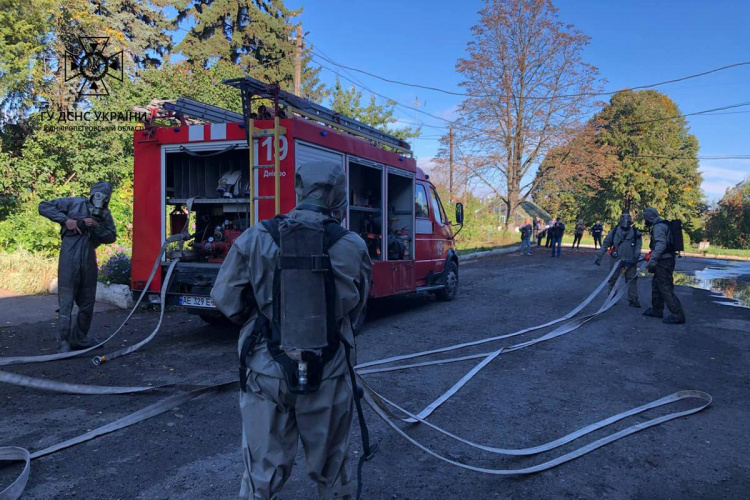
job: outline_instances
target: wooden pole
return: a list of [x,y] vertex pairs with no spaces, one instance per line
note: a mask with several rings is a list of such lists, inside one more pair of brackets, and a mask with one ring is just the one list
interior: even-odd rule
[[296,96],[301,96],[301,84],[302,40],[302,29],[300,24],[297,28],[296,47],[295,65],[294,82],[294,92]]

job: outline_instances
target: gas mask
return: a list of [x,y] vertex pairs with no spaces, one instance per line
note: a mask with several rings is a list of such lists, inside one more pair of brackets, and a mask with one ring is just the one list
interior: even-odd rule
[[622,214],[619,220],[619,224],[622,229],[627,230],[632,226],[632,219],[630,215],[628,214]]
[[92,211],[92,217],[99,219],[103,218],[104,212],[108,207],[109,199],[104,193],[100,192],[96,192],[91,195],[90,200],[94,207]]

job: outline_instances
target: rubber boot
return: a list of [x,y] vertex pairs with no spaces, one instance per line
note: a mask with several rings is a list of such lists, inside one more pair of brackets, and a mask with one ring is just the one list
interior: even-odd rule
[[632,300],[630,301],[629,302],[629,306],[632,307],[636,308],[640,308],[641,306],[640,302],[637,300]]
[[655,312],[652,308],[648,308],[647,310],[643,312],[643,315],[646,316],[650,317],[663,318],[663,311],[659,312]]
[[668,324],[684,324],[686,320],[685,319],[684,315],[678,316],[670,314],[665,318],[663,319],[663,323]]
[[61,341],[58,345],[57,353],[66,353],[71,351],[71,349],[70,344],[66,341]]

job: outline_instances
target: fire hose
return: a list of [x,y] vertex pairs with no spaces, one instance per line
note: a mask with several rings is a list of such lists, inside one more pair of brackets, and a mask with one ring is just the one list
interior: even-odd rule
[[[702,391],[681,391],[594,423],[543,445],[524,449],[507,449],[479,444],[460,437],[427,421],[427,417],[465,385],[483,368],[500,355],[522,349],[569,333],[608,310],[624,295],[628,283],[621,274],[604,303],[596,312],[576,318],[574,317],[596,297],[619,267],[615,265],[605,279],[582,303],[562,317],[544,324],[512,333],[411,354],[391,357],[358,365],[358,379],[364,391],[364,398],[379,417],[398,434],[423,451],[449,464],[473,471],[496,475],[519,475],[540,472],[572,460],[619,439],[664,422],[699,412],[711,404],[711,397]],[[229,390],[237,386],[237,381],[213,385],[179,385],[173,384],[151,387],[109,387],[59,382],[0,372],[0,382],[47,390],[79,394],[121,394],[169,388],[180,389],[184,391],[82,435],[33,453],[21,447],[0,447],[0,461],[24,461],[23,471],[10,486],[0,492],[0,500],[16,500],[22,493],[30,476],[30,461],[126,427],[163,413],[185,402],[207,393]],[[408,423],[419,422],[455,440],[481,450],[496,454],[522,456],[537,454],[554,449],[631,416],[685,399],[700,399],[702,404],[681,412],[675,412],[634,425],[588,444],[554,459],[532,467],[512,470],[483,468],[462,463],[445,457],[419,443],[396,424],[392,419]],[[362,375],[477,359],[484,358],[446,392],[417,414],[412,413],[374,391],[363,379]],[[486,353],[389,367],[370,368],[433,354],[448,352],[512,337],[557,324],[567,320],[571,320],[539,338]],[[46,355],[29,357],[9,358],[23,361],[0,363],[5,365],[35,362]],[[108,360],[129,353],[147,342],[143,342],[109,355]],[[158,326],[146,340],[152,339],[161,324],[161,316]],[[406,416],[400,418],[391,408]],[[162,304],[166,290],[165,286],[162,290]]]
[[[576,318],[558,327],[542,337],[491,352],[455,358],[392,367],[359,370],[359,381],[364,391],[364,398],[380,418],[399,435],[421,450],[440,460],[455,466],[477,472],[503,476],[532,474],[555,467],[591,452],[605,445],[635,433],[662,423],[696,413],[706,408],[712,401],[711,396],[702,391],[690,390],[680,391],[592,424],[545,444],[525,449],[509,449],[479,444],[463,438],[425,420],[433,412],[499,355],[525,348],[569,333],[612,307],[626,292],[627,284],[622,273],[604,304],[595,313]],[[629,417],[686,399],[697,399],[701,403],[691,409],[675,412],[639,423],[583,446],[561,456],[535,466],[519,469],[491,469],[464,464],[441,455],[419,443],[392,421],[396,419],[406,423],[421,423],[444,435],[471,447],[495,454],[515,456],[534,455],[552,450]],[[360,376],[369,373],[379,373],[425,366],[463,361],[484,358],[450,389],[417,414],[412,413],[374,391]],[[446,352],[522,334],[541,327],[533,327],[509,334],[408,355],[398,356],[359,365],[360,368],[381,365],[441,352]],[[561,318],[543,325],[549,326],[569,318],[576,314],[598,294],[609,279],[621,267],[614,265],[608,276],[583,303]],[[396,410],[408,418],[400,417],[390,409]]]

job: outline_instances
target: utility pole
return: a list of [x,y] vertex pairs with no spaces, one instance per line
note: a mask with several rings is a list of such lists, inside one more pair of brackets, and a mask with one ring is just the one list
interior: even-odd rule
[[454,161],[453,150],[453,131],[452,126],[449,130],[449,202],[452,203],[453,201],[453,165]]
[[301,83],[302,49],[302,29],[300,24],[297,28],[296,47],[295,65],[294,82],[294,94],[301,97]]

